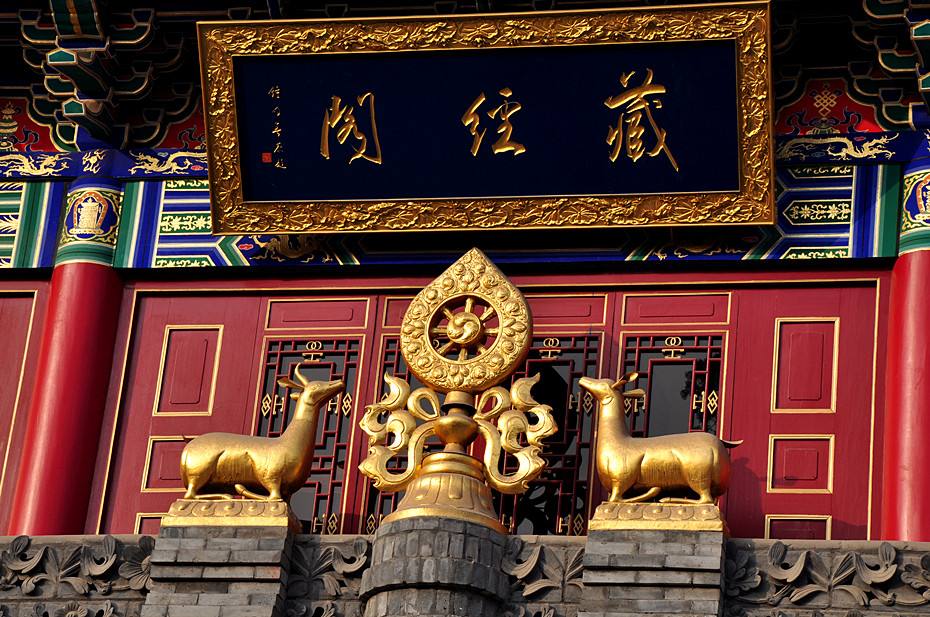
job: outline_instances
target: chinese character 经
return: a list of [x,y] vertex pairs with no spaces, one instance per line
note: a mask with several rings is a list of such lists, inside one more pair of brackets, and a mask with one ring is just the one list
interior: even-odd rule
[[[609,157],[612,163],[616,161],[623,148],[628,158],[635,162],[645,153],[654,158],[661,152],[665,153],[676,172],[680,169],[677,162],[666,143],[666,131],[658,126],[652,113],[653,108],[662,109],[662,101],[657,96],[667,93],[665,86],[653,83],[653,70],[647,69],[641,85],[629,89],[606,100],[605,105],[610,109],[622,108],[616,126],[609,127],[606,143],[612,147]],[[655,146],[647,151],[642,138],[646,129],[641,125],[644,115],[650,126],[655,140]],[[635,71],[620,76],[619,81],[624,88],[628,87]]]
[[[516,156],[526,151],[526,147],[522,144],[512,140],[513,126],[509,118],[523,107],[520,103],[508,99],[513,94],[510,88],[505,87],[498,92],[504,99],[503,103],[488,113],[488,118],[501,120],[497,130],[499,137],[491,147],[492,152],[496,154],[511,152]],[[476,156],[487,129],[480,129],[480,116],[477,109],[487,100],[483,91],[470,105],[461,119],[462,124],[467,127],[473,139],[470,151],[472,155]]]
[[368,137],[359,129],[352,106],[343,104],[341,98],[337,96],[331,97],[331,104],[324,114],[321,138],[320,154],[326,159],[330,159],[329,142],[329,129],[336,129],[336,138],[339,144],[344,144],[350,136],[357,142],[352,147],[354,151],[348,162],[361,158],[376,164],[382,164],[382,158],[376,123],[374,94],[369,91],[357,98],[358,105],[363,108],[367,102],[369,110],[374,150],[374,154],[368,154]]

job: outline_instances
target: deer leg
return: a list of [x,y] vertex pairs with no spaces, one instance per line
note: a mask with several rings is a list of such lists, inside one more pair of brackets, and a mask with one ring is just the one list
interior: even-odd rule
[[696,499],[679,497],[667,497],[660,500],[662,503],[683,504],[712,504],[713,500],[709,493],[705,494],[701,494],[699,498]]
[[640,495],[625,499],[620,500],[625,503],[636,503],[648,501],[658,495],[661,491],[661,487],[650,487],[647,491]]
[[610,495],[608,499],[609,502],[618,502],[622,501],[622,497],[623,491],[620,484],[616,482],[612,484],[611,489]]
[[675,497],[665,498],[661,500],[664,503],[712,504],[714,501],[711,492],[711,485],[709,475],[705,474],[701,474],[699,478],[688,478],[688,484],[690,489],[699,496],[695,499],[682,497]]
[[195,478],[189,478],[188,481],[186,491],[182,499],[196,499],[197,495],[197,491],[202,485],[201,483],[197,482],[198,478],[194,477]]

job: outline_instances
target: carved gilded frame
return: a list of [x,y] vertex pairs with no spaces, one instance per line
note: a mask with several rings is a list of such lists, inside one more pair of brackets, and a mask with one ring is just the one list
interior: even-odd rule
[[[769,2],[752,1],[738,4],[585,11],[427,17],[248,22],[200,22],[198,28],[206,119],[213,230],[218,234],[588,227],[774,223],[769,22]],[[243,202],[233,71],[233,56],[256,55],[494,48],[582,44],[709,40],[736,39],[740,153],[740,187],[738,192],[599,196],[573,196],[400,200]]]

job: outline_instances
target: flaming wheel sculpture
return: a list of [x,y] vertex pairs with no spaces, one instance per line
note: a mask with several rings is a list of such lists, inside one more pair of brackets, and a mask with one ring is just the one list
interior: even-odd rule
[[[384,377],[389,391],[381,402],[368,406],[359,426],[369,435],[369,454],[359,467],[382,492],[407,491],[397,508],[384,522],[415,516],[442,516],[472,521],[504,532],[493,509],[490,488],[509,494],[525,492],[546,465],[540,455],[543,439],[557,432],[549,406],[537,403],[530,393],[539,376],[515,380],[509,391],[498,384],[509,377],[525,358],[531,343],[531,320],[528,305],[519,290],[477,249],[472,249],[415,297],[404,316],[401,331],[401,351],[411,371],[426,386],[411,392],[408,383],[387,373]],[[517,460],[518,469],[507,474],[501,470],[501,459],[505,451]],[[479,458],[467,454],[470,446],[481,435],[485,446]],[[432,436],[442,443],[442,451],[427,453],[427,442]],[[391,462],[397,455],[406,455],[405,465],[399,472]]]
[[[434,315],[436,325],[430,328],[430,333],[436,337],[444,337],[444,343],[440,338],[432,339],[438,342],[437,354],[443,356],[450,352],[456,353],[459,361],[468,360],[469,354],[478,355],[485,354],[489,350],[485,345],[489,336],[497,336],[499,328],[486,326],[496,317],[497,313],[493,306],[487,306],[480,314],[476,314],[476,305],[481,306],[481,299],[473,295],[464,295],[464,305],[460,304],[461,297],[450,299]],[[456,311],[460,306],[462,311]]]

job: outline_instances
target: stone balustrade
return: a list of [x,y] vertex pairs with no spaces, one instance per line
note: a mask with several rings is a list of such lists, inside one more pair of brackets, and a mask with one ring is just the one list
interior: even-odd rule
[[[81,536],[0,538],[0,617],[177,617],[211,615],[218,617],[359,617],[368,614],[455,615],[469,587],[487,600],[465,606],[469,616],[548,617],[713,614],[725,617],[835,617],[930,616],[930,543],[748,540],[720,540],[723,550],[719,600],[714,598],[717,553],[708,537],[656,537],[656,532],[622,532],[623,538],[537,536],[483,537],[479,531],[457,522],[425,519],[384,532],[384,542],[366,536],[292,535],[279,529],[239,528],[162,531],[162,536]],[[454,580],[469,565],[482,584]],[[371,564],[390,569],[389,575],[375,575]],[[384,596],[382,610],[365,604]],[[410,571],[399,572],[398,562],[408,563]],[[700,585],[694,586],[694,572],[700,572]]]

